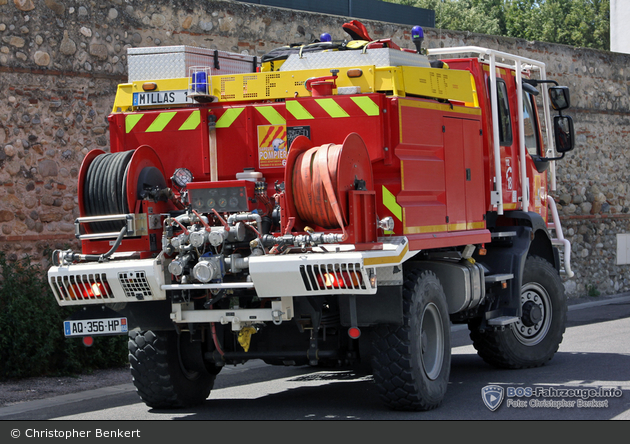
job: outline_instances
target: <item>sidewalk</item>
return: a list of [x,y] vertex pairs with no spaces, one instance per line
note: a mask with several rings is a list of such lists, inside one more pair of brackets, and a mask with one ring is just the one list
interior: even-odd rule
[[630,291],[618,294],[593,297],[587,296],[576,298],[569,298],[567,301],[569,311],[586,308],[613,303],[617,303],[630,302]]

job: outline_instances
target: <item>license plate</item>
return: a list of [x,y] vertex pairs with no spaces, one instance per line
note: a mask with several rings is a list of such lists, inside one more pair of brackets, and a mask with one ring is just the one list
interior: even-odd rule
[[128,329],[127,318],[120,318],[93,319],[85,320],[72,320],[64,321],[64,333],[66,337],[79,337],[84,336],[107,335],[125,334],[128,333]]
[[170,90],[168,91],[160,91],[137,93],[133,93],[133,106],[136,107],[181,104],[194,103],[193,100],[188,98],[188,90]]

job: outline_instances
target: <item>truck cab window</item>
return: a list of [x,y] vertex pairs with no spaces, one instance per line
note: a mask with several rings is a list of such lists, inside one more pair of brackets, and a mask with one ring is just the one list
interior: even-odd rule
[[497,79],[497,95],[498,105],[499,127],[500,144],[503,146],[511,146],[513,141],[511,119],[508,98],[506,83],[502,79]]
[[523,92],[523,121],[525,141],[526,148],[530,155],[535,156],[540,156],[540,145],[538,135],[538,130],[536,116],[533,109],[533,104],[534,98],[530,93]]

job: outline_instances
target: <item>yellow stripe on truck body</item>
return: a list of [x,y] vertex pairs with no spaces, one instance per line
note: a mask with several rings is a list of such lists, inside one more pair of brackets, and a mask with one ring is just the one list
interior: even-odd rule
[[[403,96],[410,95],[452,100],[472,104],[478,103],[468,71],[419,67],[386,67],[363,66],[359,67],[341,67],[336,80],[337,90],[333,89],[334,96],[339,88],[352,87],[361,94],[380,92],[393,96]],[[330,68],[305,70],[265,72],[211,76],[210,93],[215,99],[215,103],[238,102],[258,102],[307,97],[311,97],[311,92],[305,88],[305,83],[309,78],[330,76]],[[154,92],[144,92],[142,86],[147,81],[139,81],[119,85],[112,113],[135,111],[139,109],[154,109],[167,106],[171,107],[195,105],[194,101],[187,96],[189,81],[187,77],[176,79],[162,79],[150,81],[158,86]],[[360,98],[354,101],[369,115],[376,115],[380,111],[367,101]],[[300,119],[309,118],[295,105],[289,112],[296,112]],[[349,77],[347,73],[350,69],[363,71],[361,77]],[[155,94],[151,100],[137,101],[138,96],[148,97],[147,94]],[[169,104],[170,99],[176,100]]]

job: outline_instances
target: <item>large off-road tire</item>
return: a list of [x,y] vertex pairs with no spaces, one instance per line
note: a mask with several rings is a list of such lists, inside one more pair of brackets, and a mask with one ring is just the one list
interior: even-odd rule
[[479,321],[471,321],[469,325],[471,338],[479,356],[488,363],[496,367],[513,369],[537,367],[549,361],[557,351],[562,340],[566,323],[567,303],[563,284],[557,271],[547,260],[531,255],[526,261],[521,292],[522,318],[503,330],[479,330]]
[[208,371],[203,361],[201,348],[199,342],[191,342],[188,333],[178,334],[174,331],[148,331],[140,332],[132,331],[129,335],[128,347],[129,351],[129,360],[134,384],[140,397],[149,407],[161,409],[170,408],[182,408],[201,404],[208,398],[217,373]]
[[411,269],[406,272],[403,293],[404,322],[402,326],[390,325],[381,325],[373,329],[372,356],[372,372],[382,401],[388,406],[396,410],[429,410],[438,406],[442,401],[446,393],[450,372],[451,357],[450,338],[450,323],[445,295],[439,279],[430,271]]

